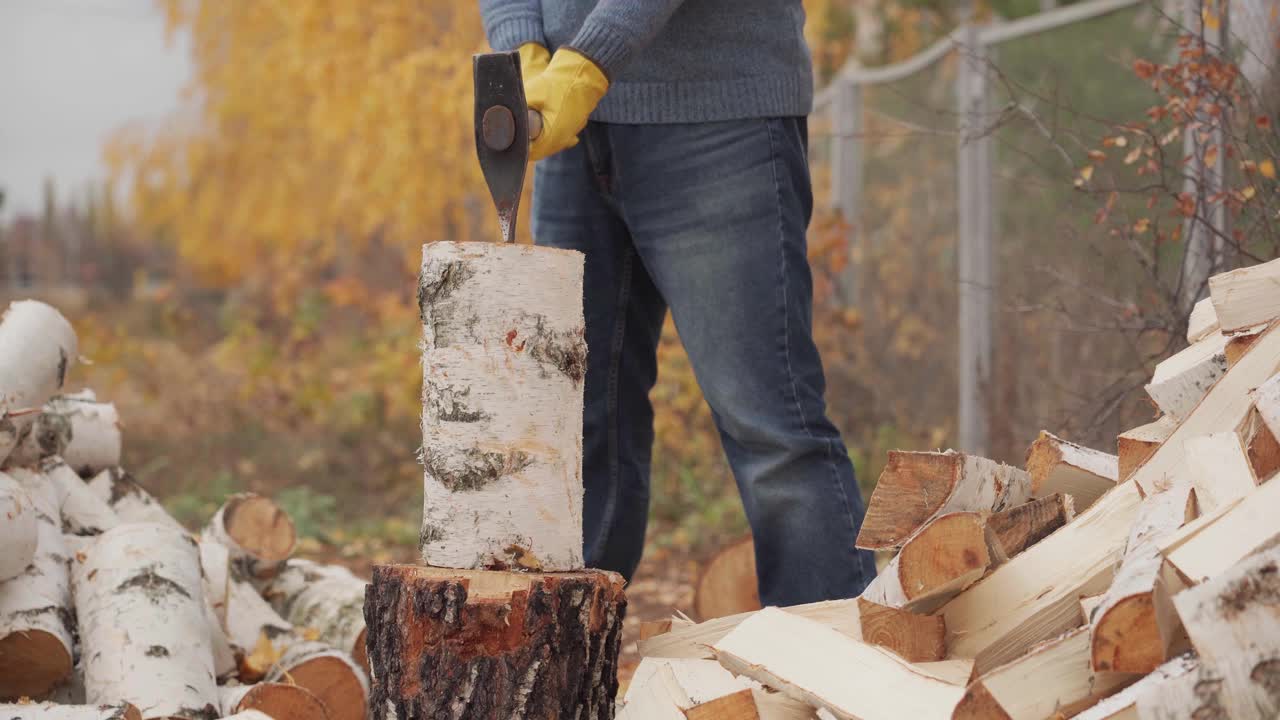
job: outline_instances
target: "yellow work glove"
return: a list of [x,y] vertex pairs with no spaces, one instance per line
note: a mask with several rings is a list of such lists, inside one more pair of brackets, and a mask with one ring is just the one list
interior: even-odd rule
[[592,112],[607,90],[610,83],[603,72],[594,62],[572,49],[562,48],[556,52],[545,70],[525,83],[525,94],[529,109],[537,111],[542,117],[542,132],[530,145],[530,161],[536,161],[576,145],[578,135],[585,127]]
[[551,59],[550,52],[541,44],[534,42],[529,42],[522,45],[518,48],[521,65],[522,77],[526,82],[540,74],[546,69]]

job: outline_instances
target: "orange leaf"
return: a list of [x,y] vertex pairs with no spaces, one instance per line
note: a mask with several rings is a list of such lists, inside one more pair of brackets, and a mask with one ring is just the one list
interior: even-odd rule
[[1269,158],[1258,163],[1258,170],[1261,175],[1268,179],[1276,179],[1276,168],[1274,162]]
[[1138,220],[1135,224],[1133,230],[1138,234],[1144,234],[1149,228],[1151,223],[1150,219],[1145,217]]
[[1136,75],[1144,80],[1149,79],[1155,75],[1158,69],[1156,65],[1146,60],[1139,59],[1134,61],[1133,65],[1133,69]]

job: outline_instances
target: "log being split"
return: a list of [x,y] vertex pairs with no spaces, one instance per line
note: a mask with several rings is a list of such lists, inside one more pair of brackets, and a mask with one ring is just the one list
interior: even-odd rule
[[367,583],[342,566],[320,564],[309,560],[292,559],[287,561],[277,576],[262,588],[263,595],[283,618],[298,628],[311,628],[318,632],[319,640],[349,653],[367,673],[369,668],[365,644],[366,628],[363,609]]
[[35,505],[25,488],[11,476],[0,472],[0,549],[0,582],[13,578],[24,571],[32,561],[37,547],[38,527]]
[[90,705],[68,705],[53,703],[22,703],[18,704],[0,704],[0,718],[7,720],[142,720],[142,716],[136,708],[127,704],[94,706]]
[[620,575],[599,571],[539,574],[453,570],[404,565],[376,565],[365,603],[370,664],[375,681],[371,707],[374,718],[466,717],[475,719],[564,717],[591,720],[612,717],[617,693],[617,658],[626,603]]
[[21,697],[42,697],[69,676],[72,670],[74,629],[68,570],[68,556],[59,521],[59,496],[55,487],[39,474],[14,468],[13,476],[27,492],[34,506],[38,538],[33,560],[22,573],[0,584],[0,700],[15,700]]
[[1071,443],[1043,430],[1028,451],[1026,467],[1032,481],[1032,496],[1039,498],[1058,493],[1070,495],[1079,511],[1085,509],[1114,486],[1118,479],[1119,469],[1117,456],[1112,455]]
[[1025,502],[1031,495],[1030,477],[1024,471],[983,458],[955,452],[910,452],[892,451],[869,502],[866,516],[856,543],[859,548],[881,550],[898,548],[930,520],[946,513],[968,511],[995,512]]
[[505,244],[436,242],[424,246],[419,293],[423,333],[423,413],[424,517],[420,543],[424,562],[433,566],[484,569],[522,568],[549,571],[582,569],[581,419],[586,356],[582,302],[583,255],[575,251]]
[[77,341],[75,333],[68,321],[55,309],[44,303],[28,300],[11,303],[0,320],[0,462],[4,461],[33,423],[39,410],[49,398],[63,387],[67,371],[77,357]]
[[184,532],[184,528],[165,510],[161,504],[128,473],[120,468],[112,468],[99,473],[88,484],[89,488],[115,512],[121,522],[136,523],[159,523]]
[[202,541],[220,543],[228,548],[233,565],[248,577],[262,579],[274,577],[296,546],[296,529],[290,517],[272,499],[253,493],[239,493],[228,499],[216,512],[202,532]]
[[87,699],[91,704],[124,700],[141,709],[146,718],[162,717],[206,720],[219,717],[216,681],[208,628],[197,546],[190,536],[161,524],[129,522],[104,533],[73,563],[75,600],[78,613]]
[[261,712],[274,720],[327,720],[328,714],[325,707],[312,692],[299,685],[288,683],[260,683],[252,685],[223,686],[218,689],[222,715],[230,716],[236,713],[252,710]]
[[1144,674],[1153,670],[1170,657],[1170,651],[1181,632],[1170,599],[1182,586],[1175,574],[1167,572],[1158,544],[1184,524],[1191,514],[1191,486],[1185,483],[1144,500],[1131,530],[1120,566],[1110,587],[1091,617],[1092,666],[1095,670]]

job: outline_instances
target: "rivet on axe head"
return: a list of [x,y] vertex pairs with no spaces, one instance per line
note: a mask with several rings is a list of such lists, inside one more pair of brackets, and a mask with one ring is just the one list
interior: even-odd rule
[[495,105],[488,108],[484,113],[482,119],[482,135],[486,146],[495,151],[504,151],[513,144],[516,133],[515,123],[513,114],[506,106]]

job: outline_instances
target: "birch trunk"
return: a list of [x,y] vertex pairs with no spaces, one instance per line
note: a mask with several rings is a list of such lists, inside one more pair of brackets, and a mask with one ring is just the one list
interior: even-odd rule
[[328,711],[311,691],[298,685],[289,683],[263,683],[251,685],[224,686],[219,688],[221,712],[225,715],[252,710],[260,711],[274,720],[328,720]]
[[282,656],[297,639],[290,624],[278,615],[253,587],[243,580],[232,578],[228,590],[225,628],[228,639],[235,649],[239,663],[241,680],[252,682],[264,677],[278,658]]
[[0,583],[21,574],[30,564],[36,552],[38,532],[37,510],[27,490],[15,478],[0,472],[0,549]]
[[1189,484],[1183,484],[1164,492],[1147,498],[1140,508],[1127,541],[1124,555],[1111,586],[1093,613],[1090,631],[1092,647],[1092,667],[1099,671],[1134,673],[1149,673],[1166,661],[1181,630],[1169,599],[1181,588],[1174,576],[1162,572],[1164,564],[1158,544],[1183,525],[1189,517],[1191,502]]
[[27,492],[34,507],[38,538],[33,560],[22,573],[0,584],[0,700],[15,700],[21,697],[41,697],[69,677],[72,670],[74,631],[68,567],[68,556],[59,522],[59,496],[55,487],[41,475],[16,468],[12,475]]
[[230,574],[229,553],[225,546],[215,542],[199,542],[199,552],[205,593],[209,600],[215,616],[220,625],[225,625],[227,621],[227,605],[232,579]]
[[74,592],[79,619],[87,698],[91,704],[124,700],[140,709],[145,718],[179,718],[206,720],[219,717],[214,663],[209,634],[199,630],[208,627],[197,546],[191,537],[168,526],[153,523],[129,523],[107,531],[74,564]]
[[266,579],[275,576],[296,545],[296,530],[290,517],[272,499],[253,493],[240,493],[228,499],[216,512],[202,532],[202,541],[219,543],[227,547],[233,566],[249,578]]
[[[365,720],[367,712],[370,692],[369,683],[364,671],[352,660],[349,654],[321,643],[304,640],[292,643],[263,679],[269,683],[293,683],[309,691],[326,707],[329,720]],[[415,716],[403,714],[404,719]]]
[[121,453],[121,437],[118,412],[113,403],[96,403],[91,393],[56,396],[46,403],[22,441],[13,451],[7,463],[14,465],[33,465],[46,458],[57,455],[63,458],[79,474],[88,476],[119,464]]
[[1204,677],[1217,680],[1226,717],[1236,720],[1269,720],[1280,716],[1280,545],[1274,545],[1245,559],[1222,574],[1178,595],[1173,601],[1199,655]]
[[67,370],[77,357],[77,341],[75,333],[69,322],[54,308],[41,302],[26,300],[11,303],[0,320],[0,464],[4,461],[33,423],[39,410],[49,398],[63,387]]
[[0,718],[7,720],[141,720],[141,715],[137,709],[129,705],[106,705],[102,706],[80,705],[68,705],[44,702],[38,703],[0,704]]
[[320,564],[308,560],[292,559],[287,561],[278,575],[262,589],[263,595],[280,615],[296,627],[313,629],[319,632],[319,640],[349,653],[367,673],[369,668],[365,644],[366,626],[363,611],[367,582],[341,566]]
[[424,334],[423,436],[424,506],[421,551],[426,564],[443,567],[567,571],[583,568],[581,438],[586,351],[582,305],[583,256],[575,251],[503,244],[435,242],[424,246],[419,295]]
[[100,473],[87,484],[95,495],[115,511],[120,521],[126,523],[157,523],[185,532],[185,528],[166,511],[161,504],[130,475],[121,468],[113,468]]
[[63,499],[61,510],[61,525],[64,533],[80,536],[91,536],[98,535],[120,524],[119,516],[61,459],[55,456],[42,461],[41,470],[49,482],[55,483]]

